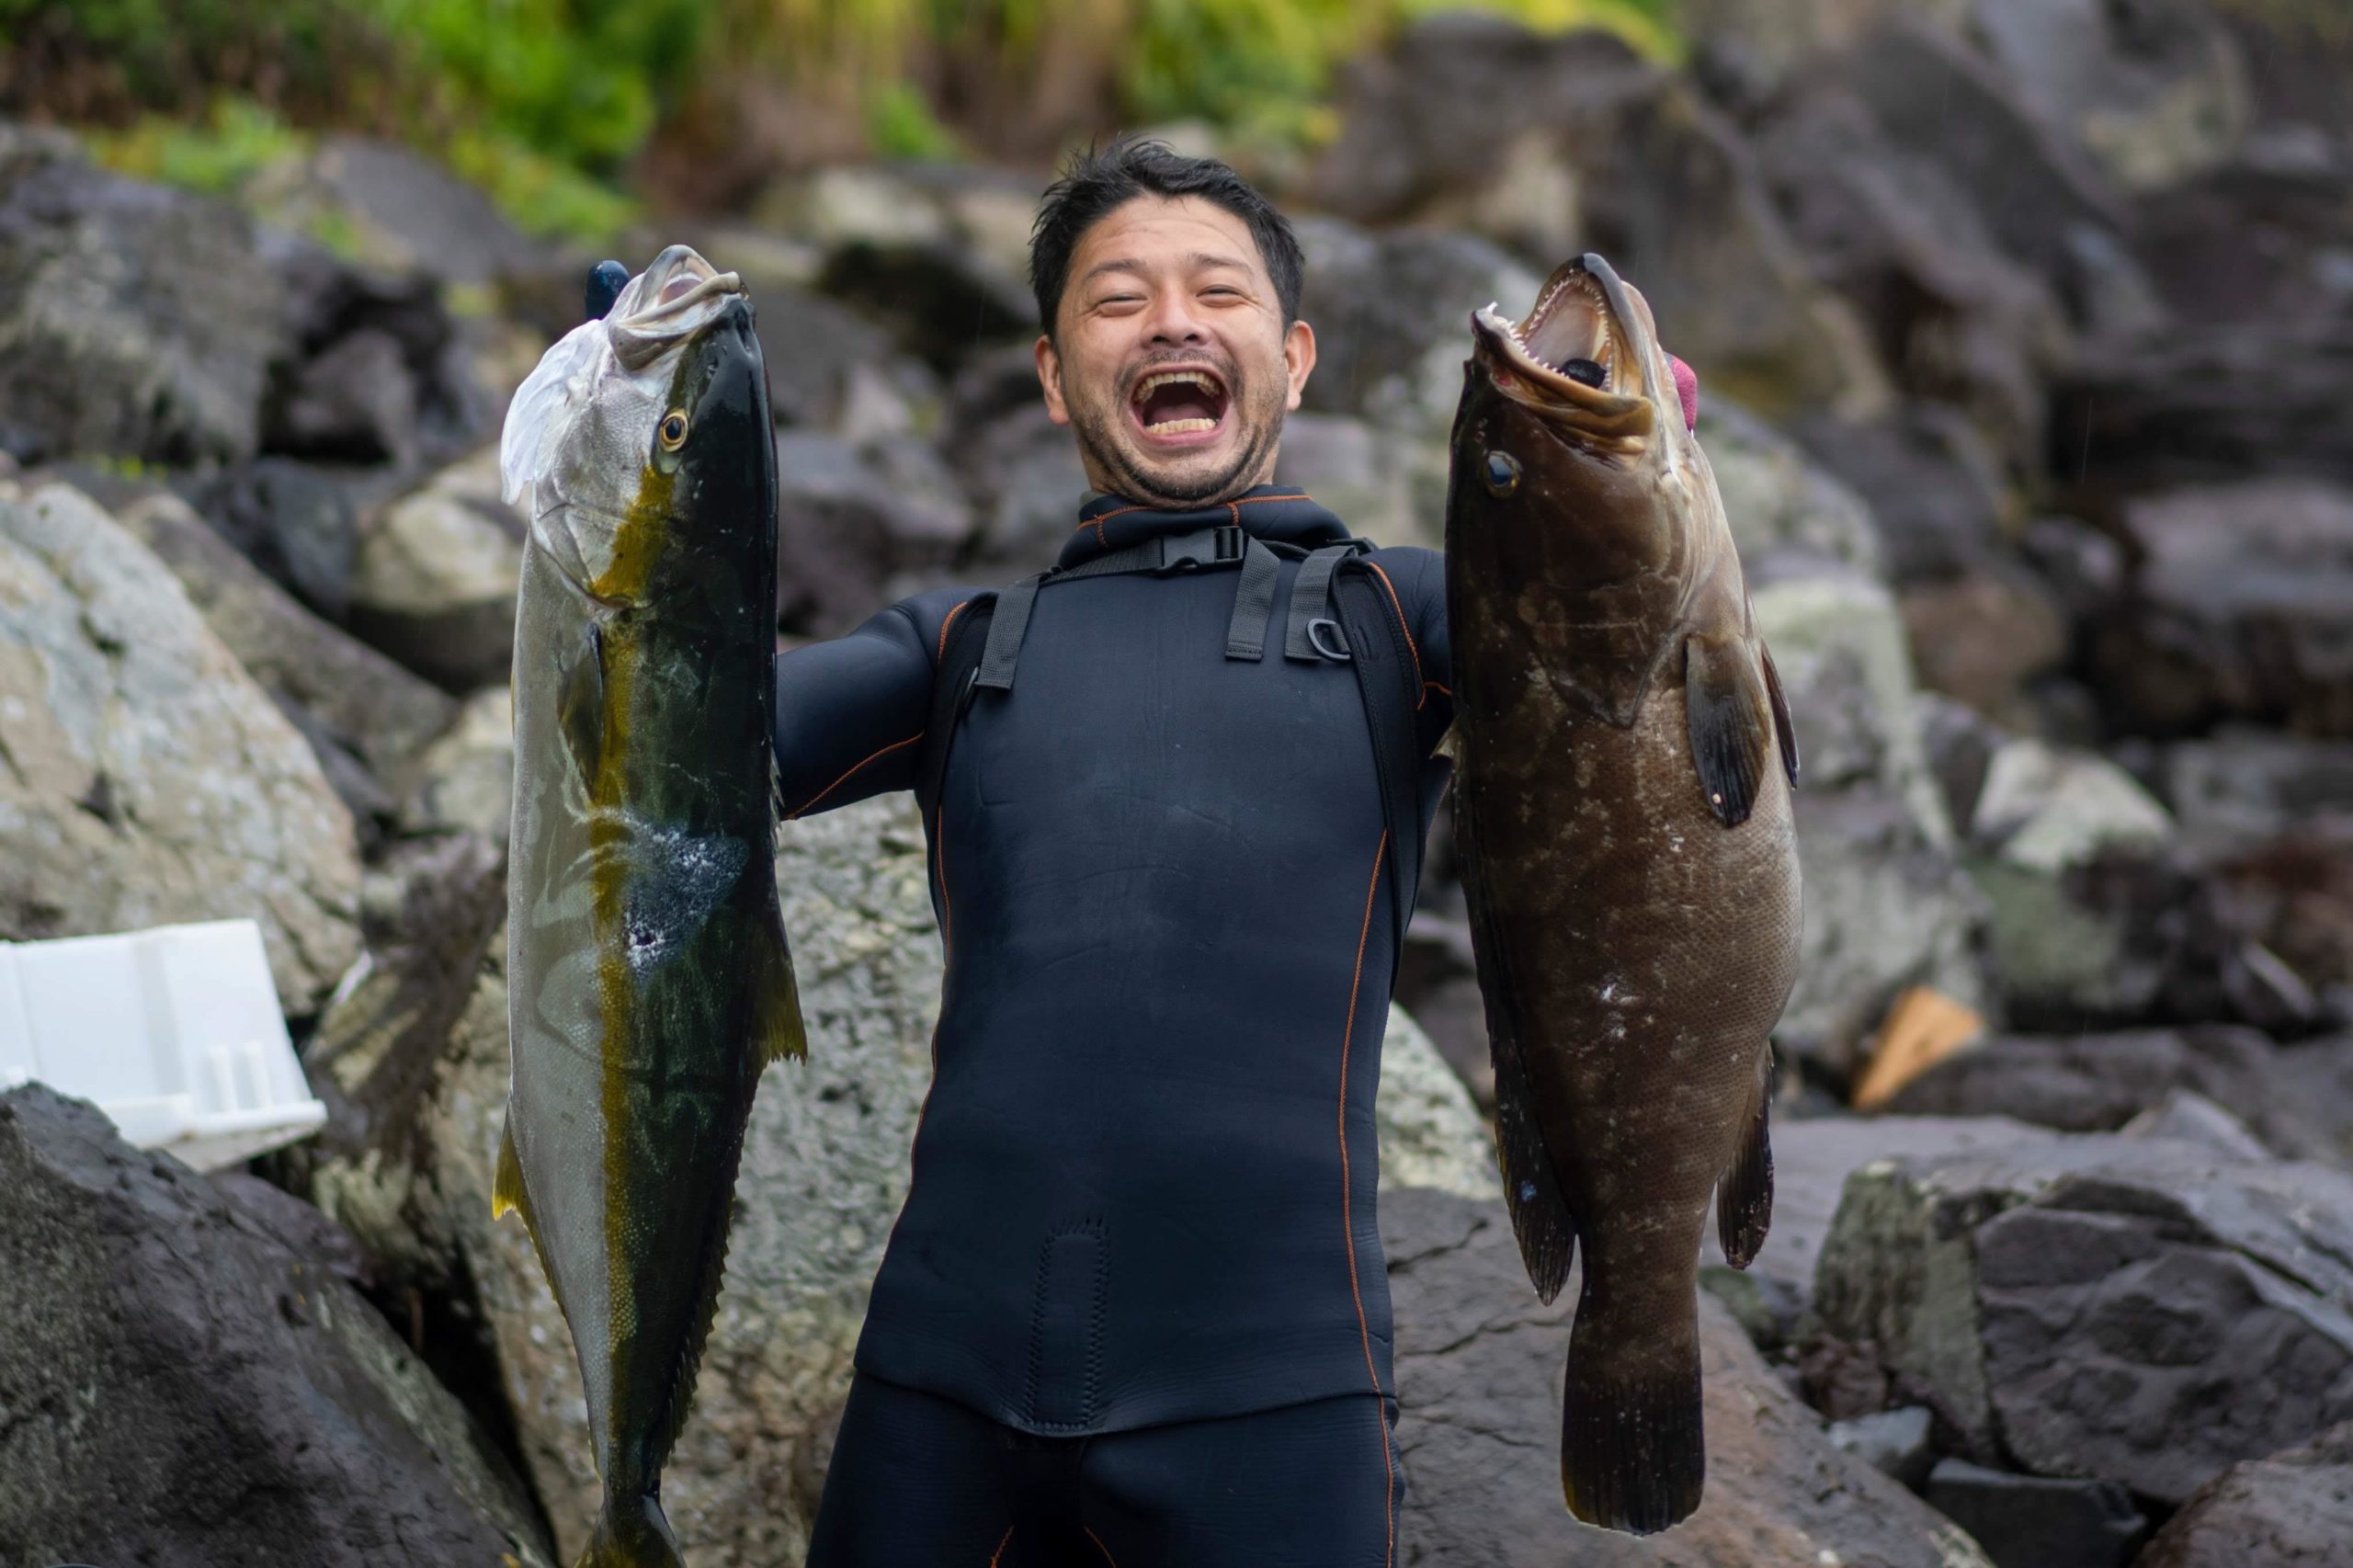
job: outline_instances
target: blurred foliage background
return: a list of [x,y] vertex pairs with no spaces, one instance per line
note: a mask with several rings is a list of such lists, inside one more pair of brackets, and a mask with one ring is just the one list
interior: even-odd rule
[[[222,191],[322,130],[353,129],[423,145],[484,187],[528,230],[590,238],[624,222],[635,206],[725,207],[782,170],[853,157],[980,157],[1042,165],[1071,142],[1118,127],[1195,122],[1271,157],[1312,145],[1330,131],[1326,97],[1339,65],[1431,10],[1471,8],[1459,0],[0,0],[0,113],[94,128],[105,161],[143,176]],[[1546,32],[1599,25],[1660,60],[1679,54],[1674,0],[1473,0]]]

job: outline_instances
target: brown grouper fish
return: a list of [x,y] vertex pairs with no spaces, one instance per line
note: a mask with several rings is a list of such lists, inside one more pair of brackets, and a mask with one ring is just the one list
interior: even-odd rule
[[528,500],[529,526],[515,645],[516,759],[507,937],[513,1078],[493,1210],[519,1210],[574,1336],[605,1500],[582,1568],[668,1568],[681,1559],[658,1500],[659,1471],[687,1415],[722,1273],[732,1195],[755,1086],[766,1062],[805,1047],[771,860],[776,471],[764,361],[741,282],[676,245],[622,290],[608,312],[559,341],[516,395],[502,438],[502,466],[510,500]]
[[1768,1039],[1794,981],[1802,921],[1790,799],[1797,753],[1774,668],[1756,624],[1710,465],[1689,433],[1647,302],[1595,256],[1562,267],[1522,324],[1480,311],[1453,437],[1446,550],[1457,703],[1454,816],[1497,1078],[1497,1134],[1512,1219],[1533,1285],[1550,1301],[1581,1253],[1584,1277],[1567,1360],[1561,1471],[1568,1507],[1580,1520],[1641,1534],[1669,1528],[1698,1506],[1705,1473],[1695,1269],[1711,1199],[1723,1253],[1744,1267],[1762,1244],[1771,1209]]

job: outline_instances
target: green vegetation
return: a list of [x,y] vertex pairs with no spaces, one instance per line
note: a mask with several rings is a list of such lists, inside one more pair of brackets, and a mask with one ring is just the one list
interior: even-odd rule
[[[347,128],[404,138],[443,157],[535,230],[597,236],[628,220],[630,174],[670,146],[694,165],[726,163],[738,182],[816,155],[1046,157],[1060,144],[1119,125],[1200,121],[1245,144],[1302,147],[1329,132],[1327,96],[1336,66],[1416,17],[1463,0],[0,0],[0,111],[106,125],[101,155],[147,176],[211,189],[233,189],[319,128]],[[1654,57],[1677,53],[1671,0],[1466,0],[1546,31],[1604,26]],[[763,146],[747,126],[783,127]]]

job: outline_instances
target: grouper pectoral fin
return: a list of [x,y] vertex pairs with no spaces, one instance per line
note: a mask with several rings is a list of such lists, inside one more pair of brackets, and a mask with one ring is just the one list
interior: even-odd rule
[[601,635],[594,620],[584,623],[582,642],[564,656],[559,676],[557,716],[565,745],[584,780],[595,780],[599,769],[606,733],[606,693]]
[[1685,680],[1688,733],[1693,760],[1710,809],[1723,825],[1734,828],[1747,820],[1763,782],[1770,746],[1771,707],[1756,667],[1740,641],[1696,631],[1687,638]]
[[1769,1114],[1772,1076],[1771,1055],[1768,1044],[1753,1111],[1744,1130],[1739,1148],[1730,1166],[1720,1177],[1715,1199],[1719,1244],[1728,1262],[1735,1268],[1745,1269],[1760,1251],[1769,1227],[1774,1199],[1774,1174],[1769,1141]]
[[1512,1000],[1519,994],[1506,975],[1502,936],[1488,908],[1477,855],[1474,812],[1465,790],[1454,791],[1454,824],[1464,872],[1466,898],[1476,932],[1473,947],[1496,1079],[1496,1140],[1507,1208],[1529,1280],[1542,1301],[1552,1303],[1565,1283],[1574,1254],[1576,1221],[1561,1192],[1541,1124],[1522,1043],[1523,1030]]

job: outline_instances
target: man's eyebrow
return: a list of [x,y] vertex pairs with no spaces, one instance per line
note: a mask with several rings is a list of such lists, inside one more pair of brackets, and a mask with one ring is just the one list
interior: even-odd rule
[[[1137,258],[1114,258],[1097,263],[1078,280],[1082,286],[1107,273],[1121,271],[1140,274],[1148,270],[1144,263]],[[1196,252],[1187,257],[1188,264],[1196,269],[1226,268],[1248,271],[1248,263],[1234,256],[1207,252]]]

